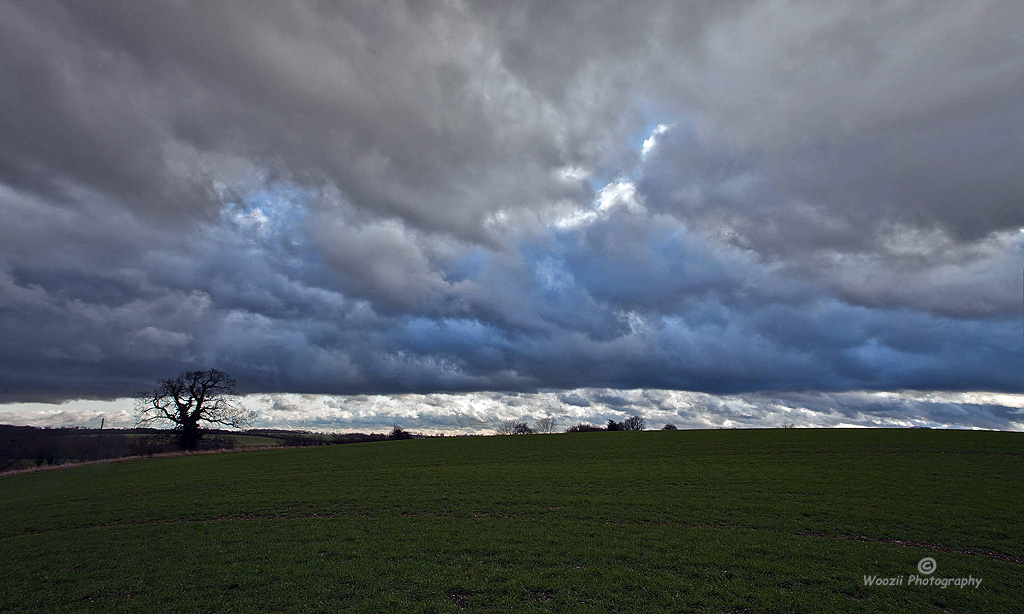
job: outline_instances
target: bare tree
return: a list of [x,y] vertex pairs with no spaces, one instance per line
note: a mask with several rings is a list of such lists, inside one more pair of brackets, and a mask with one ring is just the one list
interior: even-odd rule
[[530,434],[534,432],[526,423],[515,419],[501,421],[496,429],[497,434],[513,435]]
[[547,434],[555,432],[555,419],[550,417],[538,419],[535,426],[535,431],[539,433],[543,433]]
[[172,379],[162,380],[151,393],[140,393],[136,403],[137,423],[140,427],[157,421],[173,423],[179,447],[186,450],[196,450],[203,435],[202,424],[215,424],[232,427],[243,427],[251,422],[255,412],[246,411],[239,403],[235,389],[236,381],[223,372],[215,369],[204,371],[188,371]]
[[621,430],[632,431],[640,431],[645,429],[645,421],[642,417],[634,415],[624,420],[621,424]]
[[495,430],[497,434],[502,435],[510,435],[514,433],[515,428],[519,421],[515,419],[509,419],[507,420],[503,420],[499,422]]
[[517,435],[534,434],[535,430],[528,426],[527,422],[519,422],[514,429],[513,434]]

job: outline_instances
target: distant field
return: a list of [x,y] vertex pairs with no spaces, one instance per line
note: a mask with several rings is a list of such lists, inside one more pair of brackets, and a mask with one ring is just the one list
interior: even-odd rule
[[[0,424],[0,473],[28,469],[135,456],[150,456],[175,452],[179,450],[172,432],[167,429],[140,428],[132,429],[47,428]],[[271,447],[285,446],[296,447],[383,440],[387,435],[357,433],[329,434],[290,430],[266,429],[243,431],[221,429],[207,431],[199,448],[204,451],[223,449]]]
[[240,434],[231,434],[226,436],[234,440],[236,446],[241,448],[252,447],[262,447],[277,446],[281,445],[281,440],[271,437]]
[[[233,441],[236,447],[242,448],[253,447],[269,447],[282,445],[281,440],[273,437],[257,435],[252,435],[236,433],[219,433],[215,436]],[[125,436],[132,438],[145,438],[153,436],[149,433],[130,433]]]
[[[1024,612],[1024,435],[1012,433],[910,430],[813,430],[809,429],[634,432],[430,439],[122,461],[0,477],[0,612],[194,612],[484,611],[917,612]],[[936,576],[982,578],[981,588],[864,587],[864,575],[910,576],[924,556],[937,560]]]

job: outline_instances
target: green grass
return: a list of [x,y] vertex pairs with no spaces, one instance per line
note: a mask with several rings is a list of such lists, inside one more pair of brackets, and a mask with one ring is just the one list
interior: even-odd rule
[[234,440],[236,446],[240,448],[255,447],[269,447],[281,445],[281,440],[271,437],[254,435],[236,434],[231,434],[226,436]]
[[[1024,559],[1021,552],[1024,504],[1024,435],[1010,433],[899,430],[739,430],[577,434],[541,436],[431,439],[124,461],[0,477],[0,611],[21,612],[509,611],[896,612],[1020,612],[1024,607]],[[936,576],[983,578],[981,588],[864,587],[863,575],[910,576],[925,555],[938,561]]]

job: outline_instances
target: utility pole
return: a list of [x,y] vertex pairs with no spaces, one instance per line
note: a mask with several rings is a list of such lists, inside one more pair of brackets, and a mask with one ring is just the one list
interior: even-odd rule
[[97,436],[96,451],[96,459],[99,460],[100,456],[102,432],[105,420],[105,417],[101,417],[101,423],[99,432]]

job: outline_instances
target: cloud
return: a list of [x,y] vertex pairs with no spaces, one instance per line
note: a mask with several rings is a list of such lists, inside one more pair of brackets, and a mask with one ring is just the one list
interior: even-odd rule
[[[580,422],[598,425],[636,415],[643,417],[649,430],[668,424],[691,429],[722,428],[833,427],[913,427],[1024,430],[1024,396],[965,393],[925,393],[909,390],[887,392],[853,391],[837,393],[803,392],[723,395],[655,389],[625,390],[581,388],[563,392],[511,393],[450,393],[338,396],[275,393],[246,396],[242,404],[258,413],[254,427],[349,432],[387,432],[395,423],[411,431],[432,434],[493,434],[501,420],[516,419],[532,424],[543,418],[553,418],[559,432]],[[0,406],[0,422],[48,426],[98,426],[102,417],[107,427],[129,427],[134,424],[131,399],[107,401],[74,401],[58,405],[31,403]]]
[[[186,368],[219,367],[253,394],[395,395],[593,389],[690,390],[693,394],[760,395],[908,390],[1020,392],[1019,265],[1024,248],[1020,217],[1024,46],[1014,27],[1024,15],[1013,3],[792,4],[767,0],[736,3],[436,2],[319,5],[300,1],[136,6],[45,1],[0,4],[0,293],[0,401],[120,398]],[[1011,423],[978,404],[927,404],[937,423],[967,411],[981,425]],[[599,402],[579,392],[549,406],[598,412]],[[731,417],[739,423],[767,408],[759,398]],[[628,396],[601,409],[635,406]],[[876,408],[875,397],[854,395],[856,402]]]

